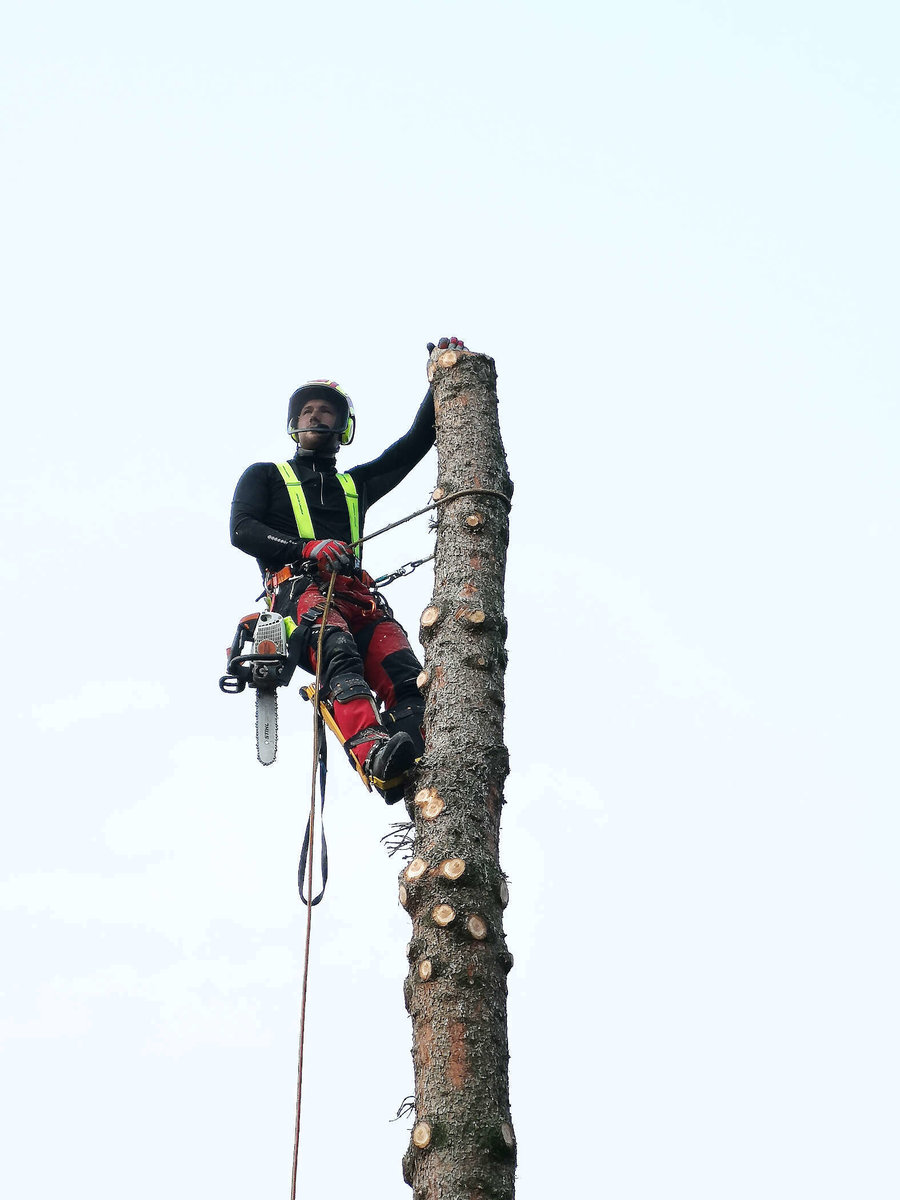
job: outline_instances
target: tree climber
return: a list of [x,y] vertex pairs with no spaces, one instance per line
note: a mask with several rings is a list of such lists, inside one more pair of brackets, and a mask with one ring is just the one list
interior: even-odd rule
[[[333,380],[311,380],[292,393],[288,408],[288,432],[298,447],[289,463],[253,463],[237,483],[231,510],[231,544],[258,559],[272,610],[285,617],[291,658],[315,674],[316,650],[330,572],[337,576],[323,637],[321,678],[322,694],[329,700],[342,742],[389,804],[401,799],[406,779],[423,749],[424,704],[415,681],[422,668],[401,626],[359,562],[361,550],[350,546],[362,536],[367,509],[399,484],[435,443],[433,395],[429,388],[409,431],[375,459],[343,473],[336,472],[336,451],[352,442],[357,422],[350,396]],[[442,338],[439,347],[464,346],[459,340]],[[372,690],[385,707],[380,719]]]

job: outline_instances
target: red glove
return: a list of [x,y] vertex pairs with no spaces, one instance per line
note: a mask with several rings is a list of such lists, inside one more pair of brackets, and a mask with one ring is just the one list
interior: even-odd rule
[[308,542],[304,545],[302,553],[304,559],[311,559],[315,561],[320,571],[325,571],[345,573],[351,569],[354,561],[353,554],[348,544],[338,540],[328,539]]

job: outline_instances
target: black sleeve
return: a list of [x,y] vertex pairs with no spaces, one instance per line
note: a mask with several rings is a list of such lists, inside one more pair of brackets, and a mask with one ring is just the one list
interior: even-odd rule
[[366,505],[370,506],[389,492],[419,463],[435,442],[435,420],[433,394],[429,388],[409,431],[390,446],[376,459],[351,469],[350,473],[359,488],[365,488]]
[[295,527],[293,534],[283,527],[287,522],[284,514],[279,513],[272,503],[272,471],[278,472],[271,463],[255,463],[244,472],[237,484],[231,509],[230,527],[231,541],[234,546],[255,557],[269,568],[275,569],[300,559],[305,542],[297,537]]

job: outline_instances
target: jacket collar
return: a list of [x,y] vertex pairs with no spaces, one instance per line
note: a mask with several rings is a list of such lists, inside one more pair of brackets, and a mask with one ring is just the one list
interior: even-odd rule
[[294,455],[294,461],[298,464],[322,473],[331,473],[336,471],[336,454],[321,454],[313,450],[308,450],[298,447]]

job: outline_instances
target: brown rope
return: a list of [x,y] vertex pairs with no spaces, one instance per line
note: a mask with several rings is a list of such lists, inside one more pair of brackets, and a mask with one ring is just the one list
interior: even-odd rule
[[[336,574],[332,573],[324,603],[316,653],[315,692],[313,698],[314,722],[314,745],[309,822],[309,845],[307,895],[312,898],[316,790],[320,727],[318,708],[322,661],[322,649],[325,627],[335,585]],[[291,1200],[296,1200],[297,1176],[298,1167],[306,1012],[311,931],[312,903],[307,902],[306,928],[300,1018],[296,1104],[291,1189]]]
[[365,536],[350,544],[351,549],[355,548],[372,539],[417,517],[435,509],[444,504],[467,495],[488,495],[502,500],[507,505],[507,510],[511,509],[511,499],[503,493],[494,489],[478,488],[469,488],[452,493],[437,500],[424,507]]

